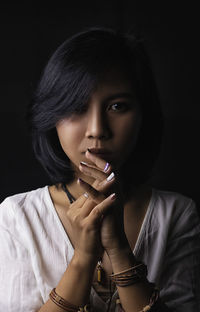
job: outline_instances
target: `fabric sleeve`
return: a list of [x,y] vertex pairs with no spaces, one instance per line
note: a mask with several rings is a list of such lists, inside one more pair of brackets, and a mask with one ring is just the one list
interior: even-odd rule
[[164,264],[159,286],[161,290],[160,294],[163,301],[167,303],[168,306],[173,308],[173,311],[192,312],[200,311],[200,222],[195,203],[191,199],[185,209],[174,221],[171,225],[169,233],[167,248]]
[[10,213],[10,207],[8,207],[7,203],[0,204],[0,311],[13,312],[37,312],[43,303],[40,293],[37,287],[36,281],[32,267],[28,250],[23,245],[19,239],[18,233],[15,230],[15,225]]

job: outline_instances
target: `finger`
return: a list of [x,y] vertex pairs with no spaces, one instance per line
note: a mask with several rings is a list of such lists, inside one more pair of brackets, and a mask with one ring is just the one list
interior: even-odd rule
[[110,173],[112,169],[111,170],[111,165],[107,162],[96,155],[92,153],[88,150],[87,150],[85,154],[87,158],[93,162],[96,166],[104,172],[106,173]]
[[94,202],[98,204],[99,203],[105,199],[105,196],[94,188],[89,184],[83,180],[79,178],[78,181],[79,185],[83,188],[86,193],[85,196],[86,198],[86,194],[87,194],[89,198],[93,200]]
[[100,221],[98,220],[103,218],[102,217],[110,211],[115,203],[117,196],[116,198],[116,193],[114,193],[112,194],[106,198],[100,203],[93,208],[88,217],[89,218],[94,221]]
[[105,192],[109,191],[110,186],[113,185],[113,184],[115,180],[115,176],[114,172],[111,172],[109,176],[106,174],[102,172],[97,169],[89,167],[87,163],[81,162],[79,167],[81,171],[89,176],[91,176],[97,180],[92,186],[96,189],[100,191]]
[[108,190],[111,186],[112,185],[113,185],[116,179],[114,172],[110,172],[112,173],[105,179],[100,183],[99,184],[98,190],[100,191],[104,191],[103,192]]
[[103,181],[105,178],[106,180],[107,174],[103,172],[96,168],[92,167],[88,164],[84,162],[81,162],[79,166],[80,171],[87,175],[92,177],[100,181]]
[[71,208],[70,209],[76,208],[77,209],[78,207],[81,208],[87,200],[89,196],[87,193],[84,193],[76,199],[71,205]]

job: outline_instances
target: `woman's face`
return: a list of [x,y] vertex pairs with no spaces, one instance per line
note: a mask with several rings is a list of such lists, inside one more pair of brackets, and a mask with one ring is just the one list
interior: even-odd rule
[[118,70],[112,70],[103,77],[89,99],[84,111],[74,114],[59,121],[56,126],[57,131],[61,146],[70,160],[76,172],[81,161],[89,162],[84,155],[88,148],[93,150],[100,157],[112,164],[114,169],[118,171],[126,161],[135,146],[142,119],[139,105],[136,99],[133,86],[124,73]]

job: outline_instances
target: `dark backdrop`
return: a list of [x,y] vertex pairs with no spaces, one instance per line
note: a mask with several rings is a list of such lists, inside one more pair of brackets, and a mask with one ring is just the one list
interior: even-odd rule
[[198,147],[199,143],[200,118],[199,99],[199,73],[197,69],[199,30],[197,9],[192,2],[173,1],[171,5],[166,1],[102,1],[58,1],[53,4],[41,1],[42,5],[31,1],[1,4],[0,17],[1,38],[0,67],[1,71],[0,114],[1,151],[0,158],[0,201],[9,195],[30,190],[51,183],[43,170],[34,158],[26,129],[25,114],[32,90],[48,58],[61,42],[84,27],[89,26],[106,26],[120,28],[124,30],[131,29],[138,30],[143,34],[153,67],[157,83],[165,119],[165,131],[163,145],[157,168],[157,173],[153,181],[153,186],[179,192],[191,197],[199,204],[200,202],[199,185],[198,181],[200,152]]

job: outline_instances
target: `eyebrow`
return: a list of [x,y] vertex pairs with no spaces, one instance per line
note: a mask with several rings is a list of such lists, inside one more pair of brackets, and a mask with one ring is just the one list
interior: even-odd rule
[[135,98],[133,97],[135,96],[131,93],[125,92],[120,92],[122,93],[117,93],[113,95],[107,97],[106,100],[109,101],[110,101],[117,98],[124,97],[131,99]]

